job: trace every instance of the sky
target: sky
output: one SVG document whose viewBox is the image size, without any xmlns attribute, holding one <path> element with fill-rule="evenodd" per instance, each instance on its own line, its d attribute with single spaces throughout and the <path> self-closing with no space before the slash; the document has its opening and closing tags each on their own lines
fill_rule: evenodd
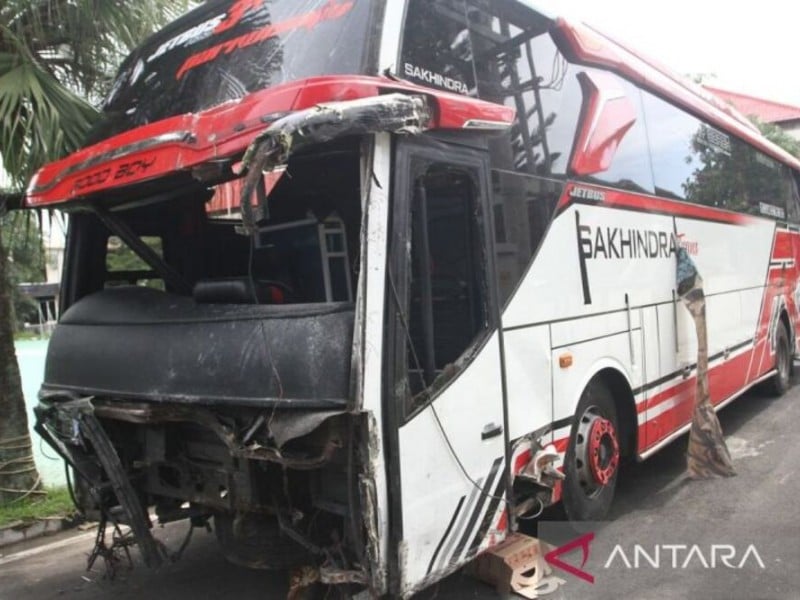
<svg viewBox="0 0 800 600">
<path fill-rule="evenodd" d="M 531 4 L 586 22 L 633 48 L 660 61 L 679 73 L 710 75 L 704 81 L 710 85 L 771 100 L 800 106 L 800 3 L 795 0 L 760 0 L 755 3 L 735 3 L 716 0 L 662 0 L 658 2 L 643 0 L 532 0 Z"/>
</svg>

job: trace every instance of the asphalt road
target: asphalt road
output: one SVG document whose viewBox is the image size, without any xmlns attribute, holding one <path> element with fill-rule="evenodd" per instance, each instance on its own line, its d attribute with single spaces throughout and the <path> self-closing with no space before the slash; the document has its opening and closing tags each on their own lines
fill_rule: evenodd
<svg viewBox="0 0 800 600">
<path fill-rule="evenodd" d="M 685 436 L 645 463 L 628 465 L 622 473 L 614 508 L 608 521 L 589 532 L 594 534 L 583 570 L 595 580 L 593 584 L 562 571 L 563 585 L 548 597 L 554 600 L 631 598 L 639 600 L 701 597 L 705 600 L 800 600 L 800 434 L 794 429 L 800 421 L 800 385 L 778 400 L 750 393 L 722 411 L 720 417 L 738 473 L 735 478 L 697 482 L 684 478 Z M 0 600 L 38 600 L 56 598 L 84 600 L 103 598 L 193 600 L 217 598 L 258 599 L 285 598 L 288 583 L 285 575 L 244 570 L 227 563 L 218 551 L 213 535 L 197 532 L 182 560 L 155 573 L 138 566 L 131 571 L 122 568 L 114 581 L 106 580 L 100 567 L 85 573 L 85 558 L 92 545 L 92 533 L 70 534 L 28 546 L 15 546 L 0 557 Z M 492 588 L 459 573 L 419 596 L 439 600 L 499 598 Z M 179 547 L 186 529 L 178 524 L 159 530 L 158 535 L 173 551 Z M 581 567 L 580 549 L 561 557 L 570 564 Z"/>
</svg>

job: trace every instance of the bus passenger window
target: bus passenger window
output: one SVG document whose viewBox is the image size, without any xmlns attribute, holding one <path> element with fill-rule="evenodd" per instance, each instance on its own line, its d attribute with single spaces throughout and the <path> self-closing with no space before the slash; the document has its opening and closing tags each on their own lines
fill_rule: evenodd
<svg viewBox="0 0 800 600">
<path fill-rule="evenodd" d="M 500 306 L 503 306 L 509 299 L 527 270 L 545 235 L 563 188 L 563 183 L 557 180 L 500 170 L 492 170 L 492 176 L 495 228 L 495 259 Z"/>
<path fill-rule="evenodd" d="M 574 141 L 581 108 L 581 92 L 574 66 L 569 64 L 552 39 L 544 22 L 526 19 L 489 2 L 468 12 L 479 98 L 516 108 L 517 118 L 511 130 L 490 140 L 492 167 L 500 169 L 557 178 L 566 178 L 568 163 Z"/>
<path fill-rule="evenodd" d="M 460 369 L 459 362 L 466 351 L 488 327 L 486 264 L 476 181 L 475 176 L 464 169 L 441 165 L 432 165 L 413 183 L 411 277 L 409 295 L 411 344 L 408 349 L 409 382 L 412 394 L 424 401 L 431 393 L 420 394 L 425 388 L 442 386 Z"/>
<path fill-rule="evenodd" d="M 735 140 L 735 145 L 739 151 L 733 157 L 739 156 L 739 161 L 732 164 L 731 170 L 736 172 L 739 176 L 736 180 L 738 184 L 738 193 L 745 199 L 733 209 L 752 214 L 777 219 L 783 221 L 787 219 L 787 210 L 791 196 L 791 181 L 786 176 L 786 172 L 780 163 L 742 141 Z"/>
<path fill-rule="evenodd" d="M 657 194 L 663 196 L 712 207 L 781 220 L 786 220 L 792 192 L 791 183 L 778 162 L 740 139 L 723 132 L 647 92 L 642 92 L 644 103 Z"/>
<path fill-rule="evenodd" d="M 800 195 L 798 192 L 797 181 L 787 167 L 784 170 L 787 181 L 788 193 L 789 195 L 787 199 L 787 217 L 790 223 L 800 223 Z"/>
</svg>

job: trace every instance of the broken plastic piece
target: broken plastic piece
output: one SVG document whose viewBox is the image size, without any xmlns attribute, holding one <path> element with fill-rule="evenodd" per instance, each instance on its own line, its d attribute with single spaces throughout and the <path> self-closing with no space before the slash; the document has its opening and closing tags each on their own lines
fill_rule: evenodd
<svg viewBox="0 0 800 600">
<path fill-rule="evenodd" d="M 59 403 L 59 410 L 78 427 L 78 431 L 81 437 L 91 443 L 96 456 L 96 462 L 88 457 L 85 452 L 65 443 L 52 428 L 48 421 L 48 413 L 56 409 L 44 410 L 36 410 L 37 421 L 35 429 L 43 439 L 52 445 L 69 465 L 87 481 L 108 481 L 123 514 L 125 522 L 130 528 L 146 567 L 159 567 L 163 562 L 164 554 L 150 531 L 151 525 L 149 517 L 123 467 L 116 449 L 97 418 L 92 396 Z M 103 515 L 117 522 L 111 513 L 113 507 L 102 506 Z M 105 522 L 101 522 L 99 529 L 105 530 Z"/>
<path fill-rule="evenodd" d="M 306 146 L 330 141 L 344 137 L 382 132 L 419 134 L 430 126 L 431 115 L 427 99 L 423 96 L 397 93 L 348 101 L 325 103 L 287 116 L 278 120 L 255 139 L 246 152 L 242 162 L 248 173 L 242 193 L 241 205 L 243 226 L 249 233 L 253 233 L 258 217 L 254 215 L 251 199 L 263 173 L 285 165 L 291 155 Z M 259 199 L 260 204 L 267 199 Z M 261 211 L 267 207 L 260 206 Z"/>
<path fill-rule="evenodd" d="M 564 474 L 557 470 L 554 465 L 555 461 L 559 458 L 559 454 L 553 443 L 548 445 L 535 451 L 534 456 L 519 475 L 531 480 L 538 484 L 552 487 L 555 480 L 564 480 Z"/>
</svg>

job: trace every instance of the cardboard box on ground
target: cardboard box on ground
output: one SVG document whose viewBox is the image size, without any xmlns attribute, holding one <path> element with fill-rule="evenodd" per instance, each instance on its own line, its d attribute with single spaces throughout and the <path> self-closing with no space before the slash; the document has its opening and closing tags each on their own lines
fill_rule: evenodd
<svg viewBox="0 0 800 600">
<path fill-rule="evenodd" d="M 479 555 L 465 568 L 469 574 L 495 587 L 500 595 L 512 592 L 529 599 L 536 599 L 552 593 L 565 582 L 552 574 L 552 570 L 545 560 L 544 555 L 550 550 L 546 545 L 535 538 L 515 532 L 499 545 Z"/>
</svg>

